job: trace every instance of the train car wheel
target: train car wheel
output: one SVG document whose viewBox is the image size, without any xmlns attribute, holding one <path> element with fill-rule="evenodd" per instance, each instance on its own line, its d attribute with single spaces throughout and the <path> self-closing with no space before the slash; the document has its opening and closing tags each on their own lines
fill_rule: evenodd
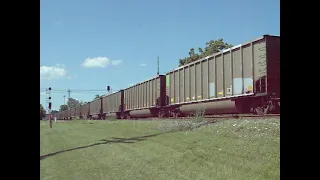
<svg viewBox="0 0 320 180">
<path fill-rule="evenodd" d="M 264 115 L 264 108 L 260 107 L 256 107 L 254 110 L 254 112 L 258 115 Z"/>
<path fill-rule="evenodd" d="M 120 117 L 120 119 L 126 119 L 126 118 L 125 114 L 121 114 Z"/>
<path fill-rule="evenodd" d="M 164 117 L 164 113 L 160 112 L 159 111 L 158 116 L 159 118 L 163 118 Z"/>
</svg>

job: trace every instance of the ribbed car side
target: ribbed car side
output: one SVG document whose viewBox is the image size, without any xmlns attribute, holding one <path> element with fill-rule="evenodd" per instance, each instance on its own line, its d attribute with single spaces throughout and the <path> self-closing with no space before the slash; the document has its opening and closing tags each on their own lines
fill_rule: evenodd
<svg viewBox="0 0 320 180">
<path fill-rule="evenodd" d="M 166 74 L 166 81 L 167 95 L 169 99 L 166 111 L 169 116 L 175 116 L 187 115 L 197 110 L 203 110 L 205 114 L 241 113 L 252 112 L 263 114 L 275 111 L 279 109 L 278 103 L 280 96 L 279 92 L 280 82 L 280 37 L 265 35 L 254 40 L 234 47 L 184 66 L 171 71 Z"/>
</svg>

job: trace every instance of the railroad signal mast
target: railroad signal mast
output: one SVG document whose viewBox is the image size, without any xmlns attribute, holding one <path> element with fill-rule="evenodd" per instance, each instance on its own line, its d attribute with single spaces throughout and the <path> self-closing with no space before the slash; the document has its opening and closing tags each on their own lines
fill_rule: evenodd
<svg viewBox="0 0 320 180">
<path fill-rule="evenodd" d="M 107 91 L 107 95 L 108 95 L 112 92 L 109 91 L 111 90 L 110 86 L 108 86 L 106 87 Z"/>
<path fill-rule="evenodd" d="M 51 110 L 52 106 L 51 97 L 51 88 L 50 86 L 47 90 L 46 88 L 47 101 L 48 105 L 47 110 L 49 117 L 50 124 L 50 128 L 52 128 L 52 119 L 51 115 L 52 117 Z"/>
</svg>

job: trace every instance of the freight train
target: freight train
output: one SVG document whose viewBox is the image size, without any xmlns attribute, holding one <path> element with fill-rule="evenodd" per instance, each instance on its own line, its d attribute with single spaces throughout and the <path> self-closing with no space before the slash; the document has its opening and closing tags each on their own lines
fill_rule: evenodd
<svg viewBox="0 0 320 180">
<path fill-rule="evenodd" d="M 264 35 L 263 36 L 196 61 L 175 69 L 171 71 L 114 93 L 104 96 L 82 105 L 56 114 L 57 119 L 106 119 L 113 116 L 119 119 L 141 118 L 152 117 L 172 117 L 187 116 L 198 110 L 203 110 L 205 115 L 247 113 L 266 114 L 280 111 L 280 36 Z"/>
</svg>

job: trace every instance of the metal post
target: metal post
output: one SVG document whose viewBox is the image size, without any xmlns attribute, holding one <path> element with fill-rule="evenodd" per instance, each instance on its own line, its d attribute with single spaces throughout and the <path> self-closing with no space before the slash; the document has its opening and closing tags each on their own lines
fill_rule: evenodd
<svg viewBox="0 0 320 180">
<path fill-rule="evenodd" d="M 158 56 L 157 63 L 157 74 L 159 77 L 159 58 Z"/>
<path fill-rule="evenodd" d="M 51 114 L 52 116 L 51 111 L 51 105 L 52 107 L 51 98 L 51 87 L 49 87 L 48 91 L 47 91 L 49 96 L 48 100 L 49 104 L 48 109 L 49 112 L 47 113 L 49 114 L 50 128 L 52 128 L 52 119 Z"/>
<path fill-rule="evenodd" d="M 69 89 L 67 90 L 68 94 L 68 100 L 70 100 L 71 96 L 70 92 L 71 94 L 71 90 Z"/>
<path fill-rule="evenodd" d="M 51 129 L 52 127 L 52 123 L 51 112 L 49 115 L 50 127 Z"/>
</svg>

